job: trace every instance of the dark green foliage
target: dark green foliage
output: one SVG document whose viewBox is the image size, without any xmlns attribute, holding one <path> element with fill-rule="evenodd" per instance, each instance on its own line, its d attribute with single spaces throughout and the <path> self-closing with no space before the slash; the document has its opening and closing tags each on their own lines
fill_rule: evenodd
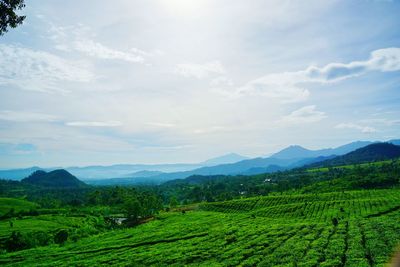
<svg viewBox="0 0 400 267">
<path fill-rule="evenodd" d="M 64 229 L 60 229 L 55 235 L 54 238 L 54 242 L 57 244 L 64 244 L 68 239 L 68 231 Z"/>
<path fill-rule="evenodd" d="M 342 156 L 335 157 L 335 158 L 309 165 L 308 167 L 329 166 L 334 166 L 354 164 L 358 164 L 366 162 L 382 161 L 383 160 L 394 159 L 400 157 L 400 146 L 395 145 L 390 143 L 375 143 L 377 144 L 372 144 L 358 149 Z"/>
<path fill-rule="evenodd" d="M 25 18 L 25 16 L 20 16 L 16 14 L 16 11 L 21 9 L 25 7 L 24 0 L 0 0 L 0 36 L 7 32 L 9 27 L 14 28 L 15 28 L 23 22 Z"/>
<path fill-rule="evenodd" d="M 177 199 L 176 196 L 172 196 L 170 199 L 169 205 L 171 205 L 169 206 L 173 208 L 176 207 L 179 203 Z"/>
<path fill-rule="evenodd" d="M 24 233 L 22 233 L 18 231 L 12 231 L 12 232 L 8 239 L 2 244 L 4 248 L 8 251 L 16 251 L 35 247 L 48 245 L 52 242 L 52 238 L 50 234 L 43 231 Z"/>
<path fill-rule="evenodd" d="M 46 187 L 63 188 L 77 188 L 86 187 L 87 185 L 65 170 L 61 169 L 59 170 L 55 170 L 50 172 L 46 172 L 41 170 L 36 171 L 29 176 L 30 177 L 24 178 L 21 182 L 23 183 Z"/>
<path fill-rule="evenodd" d="M 29 247 L 29 245 L 27 241 L 22 235 L 21 233 L 17 231 L 13 231 L 10 236 L 6 241 L 5 243 L 5 247 L 7 251 L 15 251 L 24 249 Z"/>
<path fill-rule="evenodd" d="M 313 169 L 296 169 L 288 171 L 269 174 L 263 174 L 251 176 L 215 176 L 193 177 L 187 179 L 172 181 L 160 186 L 160 192 L 164 197 L 164 201 L 167 205 L 169 200 L 172 196 L 177 196 L 180 203 L 193 203 L 205 201 L 209 202 L 229 200 L 236 198 L 249 197 L 265 195 L 275 192 L 282 192 L 290 190 L 301 190 L 301 192 L 325 192 L 347 190 L 378 188 L 389 188 L 399 186 L 400 160 L 390 160 L 381 162 L 369 163 L 336 167 Z"/>
</svg>

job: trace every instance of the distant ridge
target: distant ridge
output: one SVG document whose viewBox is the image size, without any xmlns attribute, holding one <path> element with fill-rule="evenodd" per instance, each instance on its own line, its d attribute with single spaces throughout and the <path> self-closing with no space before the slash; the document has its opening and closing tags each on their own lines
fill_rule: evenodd
<svg viewBox="0 0 400 267">
<path fill-rule="evenodd" d="M 231 153 L 224 155 L 214 158 L 209 159 L 199 164 L 206 166 L 213 166 L 223 164 L 229 164 L 238 162 L 244 160 L 248 159 L 249 158 L 235 153 Z"/>
<path fill-rule="evenodd" d="M 395 145 L 391 143 L 375 143 L 361 148 L 341 156 L 335 157 L 335 158 L 308 165 L 304 167 L 308 167 L 336 166 L 343 165 L 363 163 L 384 160 L 394 159 L 400 157 L 400 146 Z"/>
<path fill-rule="evenodd" d="M 50 172 L 46 172 L 41 170 L 36 171 L 26 178 L 22 179 L 22 183 L 30 184 L 44 187 L 63 188 L 77 188 L 86 187 L 87 185 L 83 182 L 78 179 L 67 171 L 62 169 L 58 169 L 60 170 L 55 170 Z"/>
<path fill-rule="evenodd" d="M 298 145 L 293 145 L 286 148 L 276 153 L 271 156 L 273 158 L 286 159 L 303 158 L 326 157 L 334 155 L 338 156 L 342 155 L 371 144 L 376 142 L 366 141 L 357 141 L 351 143 L 340 146 L 335 148 L 331 148 L 315 150 L 310 150 Z"/>
</svg>

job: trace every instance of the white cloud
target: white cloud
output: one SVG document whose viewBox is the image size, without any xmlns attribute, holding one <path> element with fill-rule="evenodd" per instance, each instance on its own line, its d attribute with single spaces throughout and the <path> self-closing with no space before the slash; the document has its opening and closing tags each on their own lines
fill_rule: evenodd
<svg viewBox="0 0 400 267">
<path fill-rule="evenodd" d="M 143 63 L 146 56 L 150 56 L 153 55 L 137 48 L 131 48 L 127 51 L 123 51 L 112 48 L 88 38 L 91 32 L 90 28 L 84 26 L 80 24 L 77 25 L 64 27 L 52 25 L 50 29 L 51 36 L 50 37 L 56 44 L 56 48 L 60 50 L 69 52 L 74 51 L 93 57 L 101 59 L 107 59 L 120 60 L 137 63 Z M 159 50 L 154 53 L 159 54 Z"/>
<path fill-rule="evenodd" d="M 214 87 L 225 86 L 233 86 L 234 84 L 234 82 L 229 78 L 225 76 L 220 76 L 211 80 L 210 85 Z"/>
<path fill-rule="evenodd" d="M 133 49 L 129 52 L 125 52 L 113 49 L 92 40 L 85 39 L 81 39 L 73 42 L 72 47 L 75 51 L 81 52 L 87 55 L 95 57 L 102 59 L 113 59 L 122 60 L 130 62 L 136 62 L 140 63 L 144 62 L 143 54 L 145 53 L 137 49 Z"/>
<path fill-rule="evenodd" d="M 52 115 L 41 113 L 29 112 L 19 111 L 4 110 L 0 111 L 0 120 L 10 121 L 17 122 L 53 122 L 57 120 L 57 117 Z"/>
<path fill-rule="evenodd" d="M 377 129 L 374 128 L 369 126 L 365 126 L 353 123 L 341 123 L 337 125 L 336 124 L 335 128 L 340 129 L 353 129 L 361 131 L 363 133 L 373 133 L 377 132 Z"/>
<path fill-rule="evenodd" d="M 273 99 L 276 99 L 284 103 L 288 103 L 299 102 L 307 100 L 310 94 L 309 90 L 297 86 L 289 79 L 285 76 L 292 76 L 288 73 L 281 74 L 275 74 L 266 76 L 249 82 L 245 85 L 239 88 L 235 93 L 237 96 L 244 95 L 250 95 L 261 96 Z"/>
<path fill-rule="evenodd" d="M 196 129 L 192 132 L 195 134 L 209 134 L 219 132 L 224 132 L 228 130 L 228 128 L 223 126 L 211 126 L 213 127 L 203 128 Z"/>
<path fill-rule="evenodd" d="M 321 67 L 311 66 L 303 70 L 292 72 L 287 72 L 270 74 L 251 81 L 236 90 L 233 93 L 237 95 L 259 95 L 267 97 L 280 99 L 284 102 L 297 102 L 306 100 L 310 94 L 308 90 L 299 85 L 303 83 L 320 83 L 335 82 L 364 74 L 370 71 L 375 71 L 388 72 L 400 70 L 400 48 L 386 48 L 373 51 L 368 60 L 362 61 L 354 61 L 346 64 L 340 63 L 331 63 Z"/>
<path fill-rule="evenodd" d="M 360 121 L 360 122 L 368 124 L 379 124 L 387 126 L 400 125 L 400 120 L 398 119 L 389 119 L 383 118 L 381 119 L 365 119 Z"/>
<path fill-rule="evenodd" d="M 346 79 L 352 77 L 361 75 L 369 71 L 379 71 L 383 72 L 400 71 L 400 48 L 386 48 L 382 49 L 376 50 L 372 52 L 369 59 L 365 61 L 354 61 L 346 64 L 340 63 L 331 63 L 325 66 L 320 68 L 316 67 L 309 67 L 304 73 L 304 81 L 317 82 L 332 82 L 341 80 Z"/>
<path fill-rule="evenodd" d="M 64 124 L 68 126 L 79 127 L 117 127 L 122 125 L 122 123 L 118 121 L 74 121 L 72 122 L 67 122 Z"/>
<path fill-rule="evenodd" d="M 158 122 L 149 122 L 145 124 L 147 124 L 147 125 L 163 128 L 172 128 L 176 126 L 176 125 L 172 123 Z"/>
<path fill-rule="evenodd" d="M 181 75 L 185 77 L 194 77 L 198 79 L 200 79 L 208 77 L 211 75 L 216 74 L 224 74 L 227 72 L 226 71 L 222 64 L 218 61 L 213 61 L 208 63 L 200 64 L 186 63 L 177 65 L 174 71 L 175 74 Z"/>
<path fill-rule="evenodd" d="M 69 82 L 88 82 L 94 80 L 95 76 L 88 67 L 83 62 L 66 60 L 57 56 L 47 52 L 34 50 L 14 45 L 6 45 L 0 44 L 0 84 L 9 85 L 13 85 L 25 90 L 29 90 L 45 92 L 58 91 L 66 91 L 65 87 L 60 87 L 60 82 L 68 81 Z"/>
<path fill-rule="evenodd" d="M 297 124 L 310 123 L 317 122 L 327 117 L 324 112 L 318 111 L 316 110 L 316 106 L 314 105 L 310 105 L 301 108 L 292 112 L 288 115 L 283 117 L 280 122 L 284 124 Z"/>
</svg>

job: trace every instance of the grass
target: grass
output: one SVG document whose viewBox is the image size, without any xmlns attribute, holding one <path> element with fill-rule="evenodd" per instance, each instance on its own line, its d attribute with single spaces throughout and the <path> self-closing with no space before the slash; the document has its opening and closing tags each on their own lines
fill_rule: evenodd
<svg viewBox="0 0 400 267">
<path fill-rule="evenodd" d="M 0 239 L 3 239 L 9 237 L 12 231 L 18 231 L 23 234 L 35 232 L 53 232 L 59 229 L 78 228 L 82 227 L 88 220 L 86 217 L 76 217 L 61 215 L 40 215 L 38 216 L 25 216 L 21 218 L 17 218 L 4 220 L 0 221 Z M 10 221 L 12 221 L 12 228 L 10 225 Z"/>
<path fill-rule="evenodd" d="M 15 213 L 22 212 L 26 212 L 28 211 L 37 209 L 39 206 L 35 203 L 20 199 L 10 198 L 0 198 L 0 216 L 3 216 L 8 213 L 13 209 Z"/>
<path fill-rule="evenodd" d="M 113 265 L 124 266 L 287 266 L 383 266 L 389 259 L 394 249 L 400 240 L 400 190 L 371 190 L 316 194 L 274 196 L 205 204 L 201 205 L 199 210 L 188 211 L 184 214 L 180 212 L 161 213 L 157 219 L 134 228 L 109 231 L 101 234 L 84 238 L 76 242 L 68 242 L 63 246 L 53 245 L 0 255 L 0 264 L 6 266 L 108 266 Z M 338 224 L 332 223 L 332 218 L 338 218 Z"/>
</svg>

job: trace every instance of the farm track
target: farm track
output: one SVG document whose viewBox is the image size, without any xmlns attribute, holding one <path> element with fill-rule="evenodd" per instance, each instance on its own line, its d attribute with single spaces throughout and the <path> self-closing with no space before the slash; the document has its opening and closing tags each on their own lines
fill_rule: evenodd
<svg viewBox="0 0 400 267">
<path fill-rule="evenodd" d="M 398 211 L 400 210 L 400 205 L 396 206 L 385 211 L 380 212 L 372 214 L 370 214 L 364 217 L 367 218 L 372 218 L 381 216 L 389 214 L 393 212 Z"/>
</svg>

